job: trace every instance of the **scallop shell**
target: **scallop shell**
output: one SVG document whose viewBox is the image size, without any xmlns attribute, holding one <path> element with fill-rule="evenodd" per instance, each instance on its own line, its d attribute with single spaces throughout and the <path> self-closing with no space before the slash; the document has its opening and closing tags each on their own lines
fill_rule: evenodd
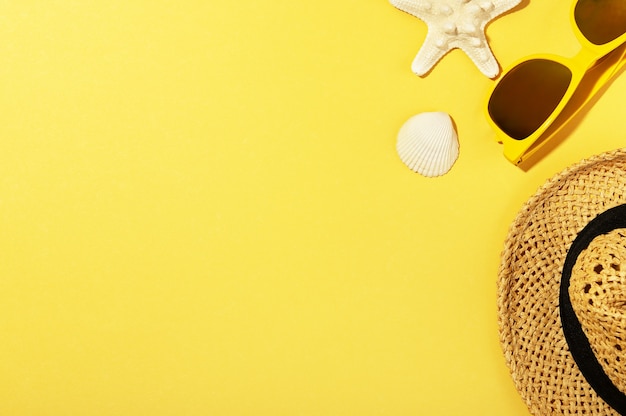
<svg viewBox="0 0 626 416">
<path fill-rule="evenodd" d="M 427 177 L 434 177 L 442 175 L 449 171 L 459 156 L 459 146 L 458 137 L 453 125 L 451 117 L 447 113 L 441 112 L 423 112 L 408 119 L 398 132 L 396 148 L 400 158 L 411 170 Z"/>
</svg>

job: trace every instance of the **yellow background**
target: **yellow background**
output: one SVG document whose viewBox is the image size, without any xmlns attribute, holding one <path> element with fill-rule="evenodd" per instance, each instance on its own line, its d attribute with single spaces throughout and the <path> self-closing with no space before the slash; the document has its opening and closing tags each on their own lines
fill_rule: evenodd
<svg viewBox="0 0 626 416">
<path fill-rule="evenodd" d="M 459 49 L 450 53 L 425 77 L 414 76 L 409 67 L 427 32 L 427 25 L 383 0 L 257 1 L 90 0 L 0 1 L 0 414 L 13 416 L 110 415 L 528 415 L 513 385 L 499 347 L 496 316 L 496 283 L 500 252 L 508 227 L 524 201 L 551 175 L 583 158 L 624 145 L 626 76 L 617 79 L 531 167 L 523 171 L 505 160 L 483 115 L 483 99 L 491 83 Z M 526 1 L 486 27 L 491 46 L 502 67 L 530 53 L 548 52 L 571 56 L 579 49 L 569 26 L 569 2 Z M 403 166 L 394 150 L 397 131 L 410 116 L 426 111 L 446 111 L 454 118 L 460 141 L 460 157 L 448 175 L 426 179 Z"/>
</svg>

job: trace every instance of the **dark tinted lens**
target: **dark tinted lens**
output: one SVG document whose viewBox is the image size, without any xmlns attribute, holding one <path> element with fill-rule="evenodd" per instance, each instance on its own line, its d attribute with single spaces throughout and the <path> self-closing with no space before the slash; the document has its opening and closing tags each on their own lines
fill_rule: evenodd
<svg viewBox="0 0 626 416">
<path fill-rule="evenodd" d="M 494 121 L 503 131 L 516 140 L 524 139 L 533 133 L 550 115 L 560 102 L 570 83 L 572 74 L 568 68 L 551 60 L 536 59 L 522 63 L 510 71 L 499 83 L 489 100 L 488 109 L 490 115 Z"/>
<path fill-rule="evenodd" d="M 626 0 L 579 0 L 575 6 L 574 15 L 576 23 L 583 35 L 592 43 L 599 45 L 609 42 L 615 39 L 626 32 Z"/>
</svg>

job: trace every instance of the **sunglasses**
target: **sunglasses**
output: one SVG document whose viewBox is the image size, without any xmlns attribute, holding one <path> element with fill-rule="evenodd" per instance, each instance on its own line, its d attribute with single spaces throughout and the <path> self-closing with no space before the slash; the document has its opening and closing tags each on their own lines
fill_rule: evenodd
<svg viewBox="0 0 626 416">
<path fill-rule="evenodd" d="M 504 145 L 503 152 L 506 158 L 514 164 L 519 165 L 548 141 L 609 81 L 615 76 L 626 62 L 626 0 L 577 0 L 571 9 L 570 18 L 575 35 L 582 47 L 579 53 L 572 58 L 543 54 L 527 57 L 513 64 L 494 85 L 488 97 L 486 108 L 488 121 L 496 133 L 496 140 Z"/>
</svg>

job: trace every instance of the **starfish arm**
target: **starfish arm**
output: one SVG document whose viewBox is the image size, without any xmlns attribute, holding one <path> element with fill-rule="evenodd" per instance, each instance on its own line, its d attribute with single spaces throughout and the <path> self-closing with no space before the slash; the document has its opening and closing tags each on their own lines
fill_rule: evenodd
<svg viewBox="0 0 626 416">
<path fill-rule="evenodd" d="M 489 20 L 492 20 L 510 10 L 520 4 L 521 0 L 487 0 L 487 3 L 491 3 L 493 8 L 489 12 Z"/>
<path fill-rule="evenodd" d="M 430 31 L 427 35 L 425 40 L 414 60 L 411 69 L 417 75 L 422 76 L 429 72 L 444 55 L 449 52 L 451 48 L 447 45 L 438 46 L 437 41 L 441 39 Z"/>
<path fill-rule="evenodd" d="M 517 6 L 522 0 L 445 0 L 441 1 L 429 0 L 389 0 L 392 5 L 401 10 L 418 18 L 427 24 L 428 32 L 423 45 L 414 60 L 412 66 L 413 72 L 421 76 L 429 72 L 432 68 L 450 49 L 460 48 L 468 55 L 485 76 L 492 78 L 498 75 L 500 68 L 488 44 L 484 31 L 486 25 L 493 19 Z"/>
<path fill-rule="evenodd" d="M 491 50 L 486 46 L 479 48 L 464 44 L 459 45 L 459 47 L 474 63 L 483 74 L 489 78 L 494 78 L 500 73 L 500 69 L 496 59 Z"/>
<path fill-rule="evenodd" d="M 430 10 L 432 6 L 430 2 L 426 0 L 389 0 L 392 5 L 402 11 L 412 15 L 424 21 L 425 22 L 429 22 L 431 15 Z"/>
</svg>

